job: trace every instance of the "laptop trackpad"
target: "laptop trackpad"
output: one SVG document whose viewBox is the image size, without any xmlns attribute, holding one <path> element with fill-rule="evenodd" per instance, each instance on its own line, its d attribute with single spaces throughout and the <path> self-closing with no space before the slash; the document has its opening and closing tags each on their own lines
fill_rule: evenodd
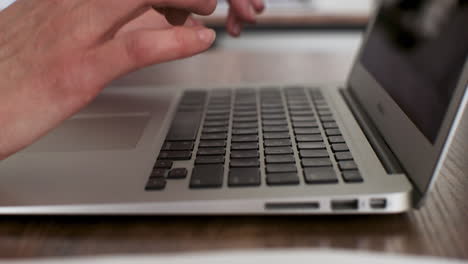
<svg viewBox="0 0 468 264">
<path fill-rule="evenodd" d="M 26 152 L 69 152 L 99 150 L 130 149 L 135 148 L 150 118 L 150 114 L 145 112 L 137 113 L 101 114 L 86 114 L 78 115 L 66 121 L 60 126 L 39 141 L 24 150 Z"/>
</svg>

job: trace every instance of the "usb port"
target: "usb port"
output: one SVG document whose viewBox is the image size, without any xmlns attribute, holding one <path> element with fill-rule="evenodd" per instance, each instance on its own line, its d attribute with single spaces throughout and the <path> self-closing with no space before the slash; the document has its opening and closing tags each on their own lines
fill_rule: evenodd
<svg viewBox="0 0 468 264">
<path fill-rule="evenodd" d="M 332 210 L 357 210 L 358 208 L 358 200 L 356 199 L 352 199 L 350 200 L 334 200 L 331 202 L 331 206 Z"/>
<path fill-rule="evenodd" d="M 373 198 L 371 199 L 370 200 L 370 207 L 373 209 L 385 209 L 387 205 L 387 203 L 386 199 L 382 198 Z"/>
</svg>

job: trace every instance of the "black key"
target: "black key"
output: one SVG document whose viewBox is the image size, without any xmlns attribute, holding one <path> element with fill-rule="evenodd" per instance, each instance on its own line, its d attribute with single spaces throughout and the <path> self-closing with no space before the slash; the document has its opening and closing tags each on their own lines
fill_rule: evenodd
<svg viewBox="0 0 468 264">
<path fill-rule="evenodd" d="M 231 152 L 231 158 L 258 158 L 259 156 L 259 152 L 256 150 L 248 150 L 238 151 L 234 150 L 232 151 Z"/>
<path fill-rule="evenodd" d="M 316 128 L 294 128 L 294 131 L 296 135 L 305 135 L 320 134 L 320 129 Z"/>
<path fill-rule="evenodd" d="M 346 161 L 339 161 L 338 164 L 340 169 L 343 170 L 357 170 L 357 165 L 353 160 L 350 160 Z"/>
<path fill-rule="evenodd" d="M 316 158 L 325 157 L 329 157 L 328 151 L 326 150 L 300 150 L 300 157 L 303 158 Z"/>
<path fill-rule="evenodd" d="M 207 110 L 210 111 L 225 111 L 225 113 L 229 113 L 231 109 L 230 104 L 226 103 L 212 103 L 207 106 Z"/>
<path fill-rule="evenodd" d="M 335 153 L 335 156 L 338 161 L 349 160 L 353 160 L 353 158 L 350 152 L 339 152 Z"/>
<path fill-rule="evenodd" d="M 287 103 L 289 107 L 298 106 L 308 107 L 310 106 L 309 102 L 305 99 L 297 98 L 288 98 L 287 101 Z"/>
<path fill-rule="evenodd" d="M 309 184 L 331 183 L 337 183 L 338 181 L 337 176 L 333 168 L 334 167 L 312 167 L 308 168 L 304 168 L 304 175 L 305 181 Z"/>
<path fill-rule="evenodd" d="M 229 123 L 228 121 L 207 121 L 209 122 L 204 122 L 204 126 L 207 127 L 226 127 L 230 124 Z"/>
<path fill-rule="evenodd" d="M 286 126 L 264 126 L 263 129 L 264 132 L 288 132 L 289 130 L 290 129 Z"/>
<path fill-rule="evenodd" d="M 194 167 L 190 181 L 190 188 L 214 188 L 221 187 L 223 182 L 224 169 L 224 165 L 220 164 L 211 164 L 209 165 L 197 165 Z"/>
<path fill-rule="evenodd" d="M 156 162 L 154 166 L 154 168 L 169 169 L 172 167 L 173 163 L 172 161 L 166 160 L 160 160 L 156 161 Z"/>
<path fill-rule="evenodd" d="M 334 120 L 333 116 L 322 116 L 321 115 L 320 120 L 325 123 L 326 122 L 335 122 L 335 118 Z"/>
<path fill-rule="evenodd" d="M 266 171 L 268 174 L 271 173 L 276 173 L 293 172 L 297 172 L 297 169 L 295 164 L 270 164 L 266 165 Z"/>
<path fill-rule="evenodd" d="M 234 111 L 238 112 L 239 111 L 255 111 L 257 110 L 257 106 L 255 104 L 249 105 L 240 105 L 236 104 L 234 108 Z"/>
<path fill-rule="evenodd" d="M 318 105 L 316 102 L 316 106 L 317 110 L 329 110 L 329 108 L 327 104 L 325 103 L 327 102 L 320 102 Z"/>
<path fill-rule="evenodd" d="M 257 116 L 252 116 L 250 117 L 234 117 L 233 121 L 236 122 L 256 122 L 257 120 Z"/>
<path fill-rule="evenodd" d="M 153 169 L 150 176 L 151 178 L 166 177 L 167 175 L 168 170 L 167 169 L 155 168 L 157 169 Z"/>
<path fill-rule="evenodd" d="M 199 144 L 199 147 L 225 147 L 226 145 L 226 141 L 224 140 L 201 140 Z"/>
<path fill-rule="evenodd" d="M 224 155 L 225 153 L 225 149 L 223 148 L 198 148 L 198 152 L 197 154 L 201 156 L 205 156 L 220 155 Z"/>
<path fill-rule="evenodd" d="M 164 150 L 193 150 L 194 145 L 193 141 L 176 141 L 174 142 L 165 142 L 162 148 Z"/>
<path fill-rule="evenodd" d="M 341 135 L 341 131 L 338 129 L 326 129 L 325 131 L 328 137 L 329 136 L 339 136 Z"/>
<path fill-rule="evenodd" d="M 202 131 L 203 134 L 216 133 L 226 133 L 228 131 L 228 127 L 204 127 Z"/>
<path fill-rule="evenodd" d="M 209 134 L 202 134 L 201 137 L 202 140 L 225 140 L 227 137 L 227 133 L 211 133 Z"/>
<path fill-rule="evenodd" d="M 145 190 L 149 191 L 156 190 L 162 190 L 165 188 L 166 184 L 166 179 L 163 177 L 153 177 L 148 180 L 146 186 L 145 185 Z"/>
<path fill-rule="evenodd" d="M 325 143 L 321 142 L 300 142 L 299 144 L 298 142 L 298 147 L 300 150 L 305 149 L 325 149 L 326 147 Z"/>
<path fill-rule="evenodd" d="M 329 110 L 318 110 L 318 114 L 321 116 L 328 116 L 332 115 L 332 112 Z"/>
<path fill-rule="evenodd" d="M 323 140 L 322 136 L 320 135 L 297 135 L 296 137 L 296 141 L 299 142 L 322 142 Z"/>
<path fill-rule="evenodd" d="M 211 106 L 209 104 L 208 107 L 209 108 L 206 112 L 206 114 L 210 116 L 215 115 L 228 115 L 230 114 L 230 110 L 228 108 L 222 109 L 210 109 Z"/>
<path fill-rule="evenodd" d="M 260 166 L 260 162 L 258 159 L 254 158 L 247 158 L 243 159 L 231 159 L 230 162 L 230 166 L 233 167 L 258 167 Z"/>
<path fill-rule="evenodd" d="M 286 120 L 263 120 L 262 123 L 265 126 L 287 126 L 288 124 Z"/>
<path fill-rule="evenodd" d="M 302 158 L 302 163 L 303 167 L 328 167 L 332 166 L 332 163 L 330 159 L 328 158 L 304 158 L 303 160 Z"/>
<path fill-rule="evenodd" d="M 348 146 L 344 143 L 340 143 L 338 144 L 332 144 L 332 148 L 334 152 L 336 152 L 349 151 L 349 150 Z"/>
<path fill-rule="evenodd" d="M 293 127 L 296 128 L 318 128 L 318 123 L 314 122 L 293 122 Z"/>
<path fill-rule="evenodd" d="M 283 107 L 282 102 L 279 102 L 275 103 L 262 103 L 261 106 L 262 110 L 271 109 L 283 109 Z"/>
<path fill-rule="evenodd" d="M 285 132 L 269 132 L 267 133 L 263 133 L 264 140 L 265 139 L 288 139 L 290 138 L 289 133 Z"/>
<path fill-rule="evenodd" d="M 186 168 L 173 168 L 169 173 L 167 177 L 169 179 L 183 179 L 187 177 L 188 172 Z"/>
<path fill-rule="evenodd" d="M 255 111 L 235 111 L 234 116 L 235 117 L 250 117 L 255 116 L 255 117 L 257 116 L 257 112 Z"/>
<path fill-rule="evenodd" d="M 247 128 L 245 129 L 233 129 L 232 132 L 233 135 L 253 135 L 258 134 L 258 128 Z"/>
<path fill-rule="evenodd" d="M 345 182 L 354 183 L 359 182 L 363 182 L 363 179 L 359 171 L 355 170 L 350 170 L 352 171 L 344 171 L 342 174 L 343 178 Z"/>
<path fill-rule="evenodd" d="M 316 99 L 314 97 L 314 103 L 316 106 L 320 106 L 327 107 L 328 109 L 328 105 L 326 101 L 324 100 L 322 99 L 324 98 Z"/>
<path fill-rule="evenodd" d="M 268 155 L 275 155 L 292 154 L 293 152 L 293 151 L 291 147 L 266 147 L 265 150 L 265 154 Z"/>
<path fill-rule="evenodd" d="M 267 174 L 266 180 L 268 185 L 295 185 L 299 184 L 299 177 L 297 173 L 293 172 L 294 173 L 275 173 Z"/>
<path fill-rule="evenodd" d="M 294 111 L 311 111 L 311 107 L 308 105 L 302 105 L 304 106 L 298 105 L 293 105 L 289 107 L 289 110 Z"/>
<path fill-rule="evenodd" d="M 251 100 L 243 99 L 238 98 L 234 103 L 234 108 L 236 111 L 239 110 L 245 110 L 243 111 L 249 110 L 253 111 L 257 109 L 256 102 Z M 246 101 L 243 101 L 244 100 Z"/>
<path fill-rule="evenodd" d="M 315 117 L 307 116 L 292 116 L 291 119 L 293 122 L 316 122 L 316 121 Z"/>
<path fill-rule="evenodd" d="M 298 116 L 312 117 L 314 116 L 314 112 L 312 111 L 302 111 L 294 110 L 290 110 L 289 112 L 291 116 L 296 116 L 300 117 Z"/>
<path fill-rule="evenodd" d="M 161 151 L 158 159 L 169 160 L 190 160 L 192 155 L 192 152 L 190 151 Z"/>
<path fill-rule="evenodd" d="M 291 146 L 291 142 L 290 139 L 267 139 L 269 140 L 264 140 L 264 145 L 267 147 L 276 147 Z"/>
<path fill-rule="evenodd" d="M 234 150 L 256 150 L 260 147 L 259 146 L 258 142 L 247 142 L 245 143 L 232 143 L 231 145 L 231 149 Z"/>
<path fill-rule="evenodd" d="M 226 121 L 230 119 L 230 115 L 207 115 L 205 119 L 205 121 L 209 121 L 207 122 L 214 121 Z"/>
<path fill-rule="evenodd" d="M 224 164 L 225 159 L 224 156 L 220 155 L 215 155 L 217 156 L 198 156 L 195 161 L 195 164 Z"/>
<path fill-rule="evenodd" d="M 285 120 L 286 118 L 287 117 L 283 114 L 263 114 L 262 117 L 263 120 Z"/>
<path fill-rule="evenodd" d="M 241 123 L 243 122 L 238 123 L 234 122 L 233 125 L 233 129 L 237 129 L 252 128 L 256 128 L 258 127 L 258 123 L 256 122 L 249 122 Z"/>
<path fill-rule="evenodd" d="M 345 143 L 345 141 L 343 137 L 344 136 L 333 136 L 329 137 L 329 142 L 332 143 Z"/>
<path fill-rule="evenodd" d="M 295 163 L 295 159 L 293 155 L 267 155 L 265 159 L 267 164 L 274 163 Z"/>
<path fill-rule="evenodd" d="M 232 187 L 251 186 L 256 186 L 260 185 L 261 182 L 260 171 L 258 168 L 233 168 L 229 170 L 228 185 Z"/>
<path fill-rule="evenodd" d="M 168 133 L 166 139 L 166 140 L 171 141 L 194 141 L 198 133 L 202 116 L 202 111 L 184 112 L 178 111 L 175 115 Z"/>
<path fill-rule="evenodd" d="M 282 106 L 281 108 L 269 109 L 262 109 L 262 115 L 271 114 L 280 114 L 284 115 L 285 113 L 285 112 Z"/>
<path fill-rule="evenodd" d="M 258 142 L 258 135 L 234 135 L 236 136 L 232 136 L 231 141 L 234 142 L 241 142 L 239 143 L 246 142 Z"/>
<path fill-rule="evenodd" d="M 338 128 L 338 126 L 336 122 L 326 122 L 328 123 L 323 123 L 323 125 L 325 129 L 334 128 Z"/>
</svg>

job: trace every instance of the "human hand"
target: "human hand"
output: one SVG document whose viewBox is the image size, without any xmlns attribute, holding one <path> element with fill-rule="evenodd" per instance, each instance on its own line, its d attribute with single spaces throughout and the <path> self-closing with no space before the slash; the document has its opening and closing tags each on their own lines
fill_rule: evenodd
<svg viewBox="0 0 468 264">
<path fill-rule="evenodd" d="M 230 6 L 228 14 L 227 22 L 226 26 L 229 33 L 233 36 L 239 36 L 242 30 L 244 24 L 252 24 L 256 23 L 256 15 L 261 13 L 265 9 L 265 5 L 263 0 L 229 0 Z"/>
<path fill-rule="evenodd" d="M 158 20 L 150 20 L 156 13 L 150 13 L 151 5 L 160 8 L 170 8 L 200 15 L 208 15 L 216 8 L 216 0 L 75 0 L 61 1 L 47 0 L 33 1 L 19 0 L 0 13 L 0 126 L 0 160 L 30 144 L 89 103 L 112 80 L 131 71 L 153 64 L 191 56 L 209 48 L 215 37 L 214 32 L 189 19 L 185 25 L 174 27 L 162 19 Z M 165 14 L 168 21 L 171 21 L 171 14 Z"/>
<path fill-rule="evenodd" d="M 264 0 L 229 0 L 230 7 L 229 10 L 226 25 L 227 30 L 230 35 L 235 37 L 239 36 L 243 28 L 244 24 L 252 24 L 256 23 L 256 15 L 262 13 L 265 8 Z M 192 24 L 194 23 L 200 25 L 200 22 L 189 16 L 189 13 L 180 10 L 168 8 L 164 8 L 162 9 L 158 8 L 157 11 L 166 16 L 171 24 L 180 24 L 188 18 L 188 23 Z"/>
</svg>

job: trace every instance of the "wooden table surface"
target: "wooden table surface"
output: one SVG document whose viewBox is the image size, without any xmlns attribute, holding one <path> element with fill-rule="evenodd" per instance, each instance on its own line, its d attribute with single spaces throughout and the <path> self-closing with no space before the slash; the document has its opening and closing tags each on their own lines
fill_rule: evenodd
<svg viewBox="0 0 468 264">
<path fill-rule="evenodd" d="M 84 256 L 105 254 L 186 252 L 215 250 L 281 248 L 314 248 L 355 249 L 378 252 L 441 256 L 468 259 L 468 158 L 467 151 L 468 121 L 465 117 L 446 165 L 434 188 L 427 199 L 427 204 L 420 210 L 398 215 L 374 216 L 284 216 L 277 217 L 245 216 L 186 217 L 136 216 L 121 217 L 53 216 L 36 217 L 28 216 L 18 217 L 4 216 L 0 218 L 0 258 L 21 258 L 53 256 Z M 177 84 L 202 87 L 206 84 L 232 85 L 248 82 L 293 83 L 314 82 L 319 78 L 329 81 L 343 81 L 349 69 L 353 54 L 295 53 L 254 53 L 246 51 L 215 51 L 188 60 L 153 67 L 120 79 L 119 84 L 137 83 L 142 84 L 172 85 Z"/>
</svg>

